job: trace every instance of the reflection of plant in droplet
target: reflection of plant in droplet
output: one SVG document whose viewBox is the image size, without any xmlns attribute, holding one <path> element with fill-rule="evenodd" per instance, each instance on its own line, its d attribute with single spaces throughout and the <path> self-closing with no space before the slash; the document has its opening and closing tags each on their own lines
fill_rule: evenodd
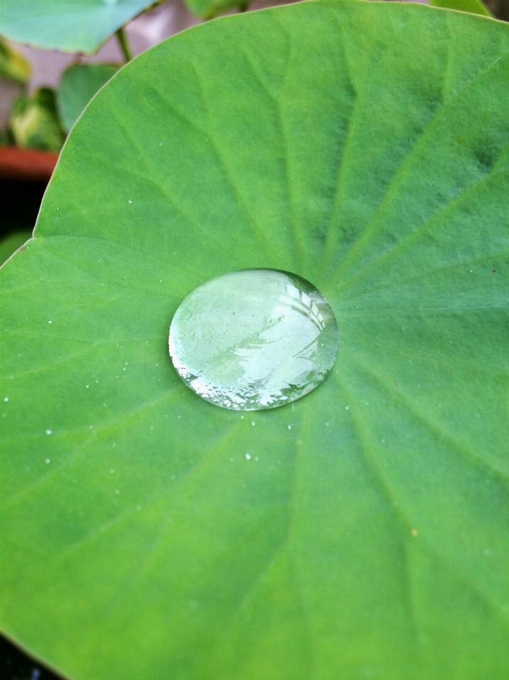
<svg viewBox="0 0 509 680">
<path fill-rule="evenodd" d="M 313 286 L 299 277 L 280 271 L 259 269 L 231 273 L 208 282 L 191 293 L 177 310 L 170 329 L 170 353 L 177 371 L 189 386 L 201 396 L 219 406 L 250 410 L 279 407 L 288 403 L 288 396 L 282 394 L 281 389 L 291 383 L 300 387 L 292 392 L 293 400 L 303 396 L 317 387 L 332 368 L 337 350 L 337 325 L 327 302 Z M 324 341 L 319 348 L 317 340 L 323 336 Z"/>
</svg>

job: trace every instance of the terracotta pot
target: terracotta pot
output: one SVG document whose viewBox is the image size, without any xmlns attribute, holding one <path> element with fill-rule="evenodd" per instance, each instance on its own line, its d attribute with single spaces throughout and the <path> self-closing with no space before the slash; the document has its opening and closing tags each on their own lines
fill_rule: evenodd
<svg viewBox="0 0 509 680">
<path fill-rule="evenodd" d="M 26 149 L 22 149 L 15 147 L 4 147 L 0 149 L 0 177 L 12 179 L 16 179 L 38 181 L 48 181 L 50 178 L 58 159 L 58 153 Z"/>
</svg>

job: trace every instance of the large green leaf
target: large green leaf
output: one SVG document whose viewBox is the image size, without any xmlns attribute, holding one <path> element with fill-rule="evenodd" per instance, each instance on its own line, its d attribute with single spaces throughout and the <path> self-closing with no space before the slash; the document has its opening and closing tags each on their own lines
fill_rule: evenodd
<svg viewBox="0 0 509 680">
<path fill-rule="evenodd" d="M 0 32 L 13 40 L 34 45 L 38 47 L 73 52 L 93 53 L 117 30 L 152 4 L 155 0 L 2 0 L 0 8 Z"/>
<path fill-rule="evenodd" d="M 89 105 L 67 142 L 43 204 L 34 239 L 3 270 L 2 409 L 6 449 L 2 465 L 2 625 L 7 634 L 62 671 L 81 680 L 345 680 L 367 678 L 386 680 L 502 679 L 509 675 L 509 610 L 508 313 L 509 27 L 492 20 L 419 6 L 315 2 L 219 20 L 181 34 L 125 66 Z M 191 392 L 176 375 L 167 354 L 168 327 L 179 302 L 198 285 L 225 272 L 256 267 L 285 269 L 307 278 L 323 292 L 334 309 L 341 333 L 337 364 L 323 385 L 291 406 L 245 414 L 215 407 Z"/>
</svg>

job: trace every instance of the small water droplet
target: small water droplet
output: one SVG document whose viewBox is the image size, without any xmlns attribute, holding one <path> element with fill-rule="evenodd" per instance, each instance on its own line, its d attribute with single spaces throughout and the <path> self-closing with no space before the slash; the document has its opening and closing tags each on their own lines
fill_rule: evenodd
<svg viewBox="0 0 509 680">
<path fill-rule="evenodd" d="M 5 396 L 3 399 L 4 402 L 9 402 L 9 397 Z"/>
<path fill-rule="evenodd" d="M 54 323 L 53 320 L 50 319 L 46 322 L 51 325 L 52 324 Z"/>
<path fill-rule="evenodd" d="M 51 435 L 53 431 L 52 430 L 51 428 L 47 428 L 45 431 L 46 435 Z"/>
<path fill-rule="evenodd" d="M 245 456 L 246 460 L 251 460 L 252 456 L 250 453 L 246 453 Z"/>
<path fill-rule="evenodd" d="M 291 430 L 292 429 L 292 425 L 290 424 L 288 424 L 287 427 L 288 430 Z"/>
<path fill-rule="evenodd" d="M 179 375 L 190 388 L 206 400 L 218 406 L 235 410 L 255 410 L 275 408 L 299 399 L 320 385 L 333 367 L 338 349 L 338 327 L 331 308 L 321 293 L 309 282 L 296 275 L 281 271 L 261 269 L 239 271 L 215 278 L 194 290 L 180 305 L 171 323 L 169 339 L 170 356 Z"/>
<path fill-rule="evenodd" d="M 50 464 L 51 463 L 51 459 L 47 458 L 46 457 L 45 462 L 46 464 Z"/>
<path fill-rule="evenodd" d="M 132 204 L 133 203 L 132 199 L 128 199 L 128 204 Z"/>
<path fill-rule="evenodd" d="M 347 412 L 350 408 L 351 407 L 347 405 L 346 407 L 345 405 L 345 410 L 347 410 Z"/>
</svg>

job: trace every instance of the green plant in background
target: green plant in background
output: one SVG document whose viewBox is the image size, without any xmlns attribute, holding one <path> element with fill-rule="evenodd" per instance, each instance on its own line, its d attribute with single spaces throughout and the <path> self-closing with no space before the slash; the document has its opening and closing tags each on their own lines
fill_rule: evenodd
<svg viewBox="0 0 509 680">
<path fill-rule="evenodd" d="M 105 2 L 101 0 L 74 0 L 70 1 L 52 0 L 45 2 L 43 12 L 35 12 L 32 0 L 17 2 L 5 0 L 0 11 L 0 33 L 12 40 L 48 49 L 54 49 L 76 53 L 91 54 L 97 51 L 108 38 L 117 33 L 124 56 L 128 60 L 131 56 L 122 27 L 127 22 L 155 3 L 145 0 L 122 0 L 118 2 Z M 108 80 L 118 67 L 110 64 L 75 64 L 65 72 L 57 93 L 43 87 L 31 97 L 24 96 L 15 101 L 9 124 L 10 139 L 19 147 L 56 151 L 61 148 L 64 137 L 62 130 L 68 132 L 71 126 L 95 92 Z M 19 79 L 19 65 L 23 76 L 23 85 L 28 83 L 26 62 L 5 39 L 0 46 L 0 74 L 10 79 Z"/>
<path fill-rule="evenodd" d="M 24 85 L 28 82 L 31 75 L 31 68 L 30 64 L 22 54 L 0 36 L 0 77 Z"/>
<path fill-rule="evenodd" d="M 425 7 L 336 1 L 307 3 L 224 19 L 190 30 L 152 49 L 118 72 L 95 98 L 72 131 L 46 195 L 33 239 L 2 270 L 2 421 L 5 433 L 1 475 L 1 625 L 6 634 L 72 679 L 290 680 L 376 678 L 380 680 L 504 679 L 509 673 L 508 616 L 509 501 L 506 435 L 509 377 L 507 361 L 509 241 L 507 228 L 509 163 L 509 26 L 493 20 Z M 168 326 L 181 300 L 205 280 L 246 267 L 283 269 L 307 278 L 325 294 L 338 320 L 341 347 L 333 372 L 319 388 L 291 406 L 245 414 L 214 407 L 188 390 L 176 375 L 167 354 Z"/>
<path fill-rule="evenodd" d="M 492 16 L 492 15 L 488 8 L 479 0 L 430 0 L 430 5 L 437 7 L 452 9 L 467 12 L 484 16 Z"/>
<path fill-rule="evenodd" d="M 154 4 L 153 0 L 77 0 L 45 0 L 44 7 L 35 12 L 32 0 L 3 0 L 0 12 L 0 33 L 17 42 L 30 44 L 41 48 L 59 50 L 64 52 L 93 54 L 117 31 L 133 18 Z"/>
<path fill-rule="evenodd" d="M 129 61 L 132 57 L 130 46 L 123 29 L 124 25 L 141 13 L 149 10 L 160 3 L 144 0 L 121 0 L 117 2 L 105 2 L 101 0 L 45 0 L 43 12 L 35 12 L 32 0 L 4 0 L 0 13 L 0 33 L 11 40 L 44 48 L 74 53 L 78 55 L 96 53 L 106 40 L 116 34 L 125 60 Z M 10 142 L 20 147 L 54 151 L 59 151 L 63 142 L 62 129 L 68 131 L 90 99 L 119 67 L 111 64 L 75 64 L 67 70 L 57 91 L 53 92 L 48 88 L 42 88 L 30 97 L 25 95 L 14 102 L 7 133 L 3 132 L 4 143 Z M 27 86 L 30 73 L 30 64 L 10 43 L 0 37 L 0 76 Z M 246 0 L 190 0 L 189 7 L 198 17 L 211 18 L 222 12 L 236 8 L 247 9 Z M 58 100 L 58 109 L 49 100 Z"/>
<path fill-rule="evenodd" d="M 20 97 L 14 103 L 10 119 L 10 130 L 17 145 L 24 148 L 31 148 L 59 152 L 64 140 L 64 133 L 58 119 L 55 91 L 49 88 L 40 88 L 30 97 Z"/>
</svg>

